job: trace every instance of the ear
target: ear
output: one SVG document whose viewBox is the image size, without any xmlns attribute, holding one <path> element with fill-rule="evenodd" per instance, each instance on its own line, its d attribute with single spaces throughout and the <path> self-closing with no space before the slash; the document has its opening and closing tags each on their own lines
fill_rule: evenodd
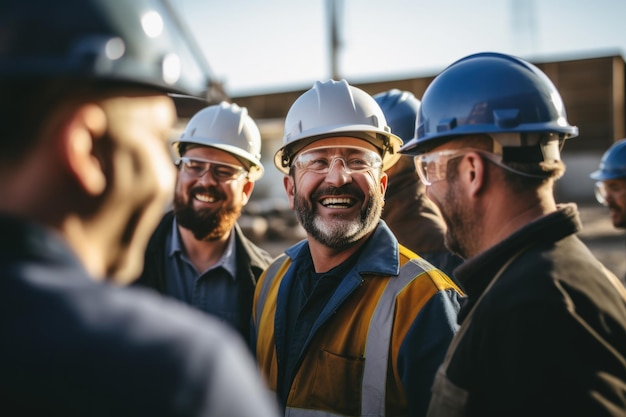
<svg viewBox="0 0 626 417">
<path fill-rule="evenodd" d="M 97 143 L 106 131 L 107 122 L 105 112 L 101 107 L 94 104 L 86 104 L 75 110 L 62 128 L 61 154 L 64 162 L 70 173 L 85 192 L 93 196 L 99 195 L 106 189 L 106 176 L 96 150 L 98 148 Z"/>
<path fill-rule="evenodd" d="M 290 175 L 286 176 L 284 176 L 283 181 L 284 188 L 286 192 L 288 199 L 290 207 L 290 209 L 294 210 L 295 189 L 294 178 Z"/>
<path fill-rule="evenodd" d="M 251 195 L 254 188 L 254 184 L 256 184 L 252 181 L 248 181 L 244 184 L 243 189 L 243 205 L 246 205 L 249 200 Z"/>
<path fill-rule="evenodd" d="M 462 181 L 466 182 L 467 189 L 471 196 L 476 196 L 485 189 L 487 178 L 486 162 L 477 152 L 471 152 L 466 155 L 463 162 L 459 168 Z"/>
<path fill-rule="evenodd" d="M 388 175 L 386 172 L 382 172 L 381 176 L 379 181 L 381 194 L 384 196 L 385 195 L 388 184 Z"/>
</svg>

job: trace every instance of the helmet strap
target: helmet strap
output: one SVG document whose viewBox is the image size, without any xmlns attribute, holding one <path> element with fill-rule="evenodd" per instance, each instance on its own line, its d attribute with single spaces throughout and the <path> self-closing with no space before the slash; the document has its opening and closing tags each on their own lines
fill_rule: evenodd
<svg viewBox="0 0 626 417">
<path fill-rule="evenodd" d="M 503 162 L 535 163 L 546 162 L 552 162 L 561 160 L 560 155 L 561 142 L 557 134 L 528 133 L 498 133 L 490 135 L 494 142 L 494 153 L 503 155 Z"/>
</svg>

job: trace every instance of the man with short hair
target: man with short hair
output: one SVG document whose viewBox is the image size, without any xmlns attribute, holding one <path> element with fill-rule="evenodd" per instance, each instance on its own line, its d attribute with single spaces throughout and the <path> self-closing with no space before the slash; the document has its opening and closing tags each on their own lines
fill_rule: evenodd
<svg viewBox="0 0 626 417">
<path fill-rule="evenodd" d="M 290 205 L 307 234 L 307 238 L 288 249 L 263 274 L 256 289 L 253 313 L 257 360 L 269 384 L 289 416 L 334 415 L 365 416 L 401 415 L 422 416 L 426 409 L 435 372 L 456 329 L 455 321 L 461 293 L 454 283 L 441 271 L 400 244 L 380 218 L 387 184 L 386 170 L 396 162 L 401 139 L 391 133 L 380 108 L 371 96 L 344 81 L 318 82 L 294 102 L 286 117 L 283 146 L 275 154 L 275 165 L 285 176 L 283 182 Z"/>
<path fill-rule="evenodd" d="M 145 268 L 137 283 L 178 299 L 228 323 L 248 341 L 250 334 L 250 319 L 253 293 L 258 277 L 271 261 L 270 255 L 248 240 L 237 223 L 243 208 L 250 198 L 255 182 L 263 175 L 263 167 L 260 161 L 261 139 L 259 129 L 244 107 L 223 102 L 198 111 L 189 121 L 182 135 L 174 144 L 179 157 L 176 162 L 178 170 L 172 211 L 165 214 L 149 243 L 145 258 Z"/>
<path fill-rule="evenodd" d="M 424 93 L 417 122 L 416 137 L 402 147 L 401 152 L 413 155 L 418 173 L 425 184 L 428 197 L 438 205 L 448 226 L 445 245 L 466 260 L 453 273 L 469 296 L 459 314 L 460 329 L 452 343 L 435 381 L 428 416 L 623 416 L 626 411 L 626 291 L 617 278 L 598 261 L 576 235 L 582 226 L 575 204 L 556 204 L 553 184 L 566 170 L 559 153 L 564 142 L 578 134 L 578 128 L 569 124 L 559 92 L 545 74 L 532 64 L 510 55 L 495 53 L 478 53 L 458 60 L 437 76 Z"/>
</svg>

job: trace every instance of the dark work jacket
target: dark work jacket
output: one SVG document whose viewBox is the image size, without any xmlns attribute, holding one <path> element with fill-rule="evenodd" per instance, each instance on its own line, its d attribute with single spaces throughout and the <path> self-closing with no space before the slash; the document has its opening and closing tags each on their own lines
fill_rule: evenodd
<svg viewBox="0 0 626 417">
<path fill-rule="evenodd" d="M 608 272 L 576 235 L 581 225 L 575 204 L 570 204 L 525 226 L 498 244 L 467 261 L 454 272 L 464 287 L 468 298 L 459 315 L 462 326 L 472 305 L 477 305 L 472 318 L 451 359 L 447 372 L 448 379 L 467 394 L 457 396 L 431 412 L 437 416 L 447 416 L 453 400 L 464 403 L 465 416 L 495 417 L 538 416 L 626 416 L 626 301 L 620 295 L 619 287 L 613 284 Z M 505 270 L 479 303 L 475 304 L 491 280 L 505 263 L 522 250 L 521 254 Z"/>
<path fill-rule="evenodd" d="M 233 417 L 276 417 L 260 380 L 256 380 L 257 373 L 253 358 L 235 331 L 215 319 L 185 305 L 141 288 L 122 288 L 92 279 L 66 243 L 59 235 L 36 225 L 0 216 L 0 416 L 127 417 L 145 416 L 196 417 L 226 415 Z"/>
<path fill-rule="evenodd" d="M 250 320 L 254 291 L 258 278 L 273 258 L 267 252 L 255 245 L 245 237 L 239 226 L 235 225 L 234 231 L 236 242 L 236 279 L 240 288 L 240 305 L 245 306 L 246 310 L 241 313 L 241 321 L 237 329 L 247 342 L 250 337 Z M 155 289 L 160 293 L 167 294 L 165 275 L 167 258 L 165 253 L 166 239 L 174 220 L 173 212 L 169 211 L 163 218 L 149 241 L 145 257 L 144 271 L 134 285 L 149 287 Z"/>
</svg>

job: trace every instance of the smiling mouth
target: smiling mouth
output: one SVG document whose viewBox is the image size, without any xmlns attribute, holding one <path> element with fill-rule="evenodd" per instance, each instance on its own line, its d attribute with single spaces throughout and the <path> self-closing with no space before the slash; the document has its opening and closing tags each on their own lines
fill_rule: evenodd
<svg viewBox="0 0 626 417">
<path fill-rule="evenodd" d="M 353 206 L 356 202 L 356 200 L 351 198 L 345 197 L 340 198 L 338 197 L 327 197 L 329 198 L 324 198 L 319 201 L 322 206 L 329 208 L 348 208 Z"/>
<path fill-rule="evenodd" d="M 217 199 L 215 195 L 211 194 L 205 194 L 195 193 L 194 195 L 194 199 L 205 203 L 213 203 L 217 201 L 219 200 Z"/>
</svg>

